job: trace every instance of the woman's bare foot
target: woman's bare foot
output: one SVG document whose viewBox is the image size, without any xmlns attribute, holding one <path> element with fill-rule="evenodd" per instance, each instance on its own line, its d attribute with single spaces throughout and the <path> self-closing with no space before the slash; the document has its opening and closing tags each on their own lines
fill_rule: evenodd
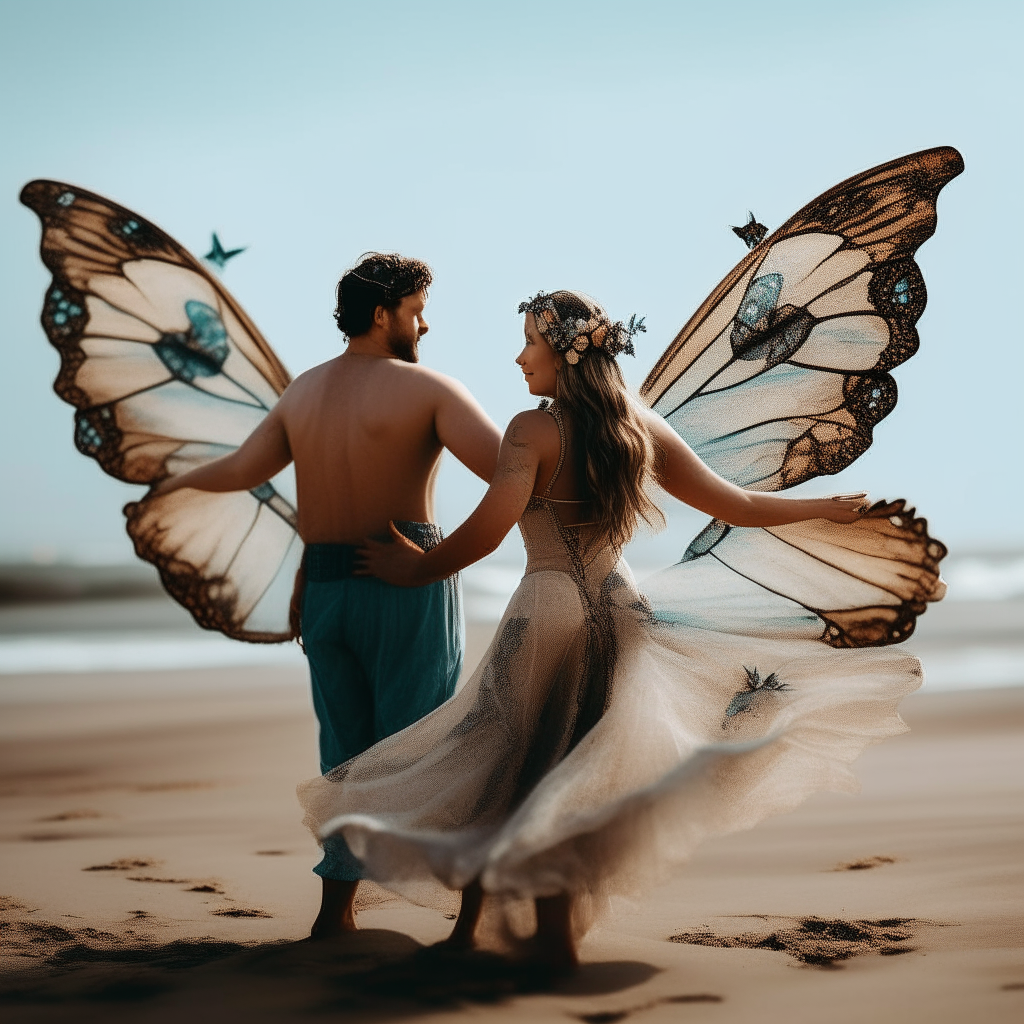
<svg viewBox="0 0 1024 1024">
<path fill-rule="evenodd" d="M 571 894 L 563 893 L 556 896 L 535 899 L 537 930 L 532 940 L 529 958 L 542 967 L 559 975 L 571 974 L 578 966 L 578 959 L 571 927 L 572 899 Z"/>
<path fill-rule="evenodd" d="M 358 881 L 342 881 L 322 878 L 323 887 L 321 908 L 312 926 L 309 938 L 312 941 L 328 940 L 358 930 L 355 920 L 353 905 Z"/>
<path fill-rule="evenodd" d="M 475 931 L 481 913 L 483 898 L 483 891 L 479 881 L 472 881 L 462 892 L 460 911 L 452 932 L 447 939 L 435 944 L 434 948 L 453 950 L 468 950 L 473 948 Z"/>
</svg>

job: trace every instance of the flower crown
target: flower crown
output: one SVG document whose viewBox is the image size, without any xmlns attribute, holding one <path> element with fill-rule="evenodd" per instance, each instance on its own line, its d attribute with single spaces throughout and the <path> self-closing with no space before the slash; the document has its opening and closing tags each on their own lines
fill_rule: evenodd
<svg viewBox="0 0 1024 1024">
<path fill-rule="evenodd" d="M 646 331 L 644 320 L 633 315 L 627 325 L 620 321 L 613 323 L 600 307 L 590 314 L 589 319 L 577 318 L 562 318 L 551 295 L 540 291 L 534 297 L 519 304 L 518 313 L 533 312 L 538 331 L 543 335 L 556 353 L 563 354 L 567 362 L 574 366 L 592 347 L 613 359 L 620 353 L 635 355 L 632 339 L 635 334 Z"/>
</svg>

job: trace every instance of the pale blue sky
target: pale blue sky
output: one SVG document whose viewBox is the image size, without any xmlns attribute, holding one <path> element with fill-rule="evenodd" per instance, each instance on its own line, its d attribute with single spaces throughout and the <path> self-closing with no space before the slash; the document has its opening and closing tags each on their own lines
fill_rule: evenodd
<svg viewBox="0 0 1024 1024">
<path fill-rule="evenodd" d="M 0 513 L 0 558 L 26 557 L 34 547 L 93 554 L 124 546 L 120 505 L 140 491 L 109 479 L 71 447 L 71 412 L 50 391 L 58 360 L 37 322 L 47 275 L 37 257 L 38 222 L 16 197 L 31 177 L 60 178 L 114 198 L 159 224 L 196 253 L 205 252 L 214 229 L 228 246 L 249 245 L 223 277 L 294 373 L 335 354 L 341 342 L 330 315 L 336 276 L 366 249 L 397 250 L 427 259 L 436 271 L 424 361 L 465 381 L 501 425 L 529 402 L 512 361 L 521 341 L 517 302 L 541 288 L 576 287 L 596 295 L 616 317 L 645 314 L 649 329 L 626 373 L 637 384 L 682 323 L 746 250 L 728 229 L 752 210 L 771 228 L 838 180 L 895 156 L 944 143 L 960 148 L 968 169 L 939 198 L 939 232 L 918 253 L 930 294 L 919 355 L 896 371 L 901 403 L 876 431 L 875 447 L 841 477 L 814 485 L 819 492 L 856 486 L 914 501 L 939 536 L 960 547 L 1024 545 L 1020 471 L 1022 336 L 1020 315 L 1021 97 L 1019 3 L 865 2 L 435 2 L 139 2 L 6 0 L 0 8 L 0 77 L 3 99 L 0 168 L 0 263 L 4 311 L 0 470 L 7 494 Z M 446 466 L 438 514 L 451 527 L 472 507 L 481 490 L 459 467 Z M 690 538 L 678 523 L 660 547 L 676 555 Z"/>
</svg>

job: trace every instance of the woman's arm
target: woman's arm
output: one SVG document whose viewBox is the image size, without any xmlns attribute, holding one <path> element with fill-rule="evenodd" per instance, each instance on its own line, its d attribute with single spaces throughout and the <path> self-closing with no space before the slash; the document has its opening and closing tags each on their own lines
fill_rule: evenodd
<svg viewBox="0 0 1024 1024">
<path fill-rule="evenodd" d="M 182 474 L 165 479 L 156 487 L 156 493 L 165 494 L 183 488 L 217 492 L 248 490 L 268 481 L 292 461 L 292 456 L 283 424 L 276 406 L 236 451 Z"/>
<path fill-rule="evenodd" d="M 391 525 L 392 544 L 369 540 L 360 547 L 363 564 L 356 574 L 375 576 L 393 585 L 420 586 L 445 578 L 494 551 L 523 514 L 535 486 L 541 450 L 547 437 L 544 429 L 551 419 L 547 414 L 534 411 L 520 414 L 512 420 L 502 440 L 493 480 L 477 508 L 455 532 L 426 554 Z"/>
<path fill-rule="evenodd" d="M 865 506 L 865 494 L 806 499 L 785 497 L 777 494 L 745 490 L 720 477 L 706 465 L 675 432 L 665 420 L 651 412 L 645 410 L 645 417 L 659 450 L 658 483 L 670 494 L 689 505 L 732 525 L 743 527 L 760 527 L 775 526 L 810 519 L 823 518 L 842 523 L 852 522 L 859 518 Z"/>
</svg>

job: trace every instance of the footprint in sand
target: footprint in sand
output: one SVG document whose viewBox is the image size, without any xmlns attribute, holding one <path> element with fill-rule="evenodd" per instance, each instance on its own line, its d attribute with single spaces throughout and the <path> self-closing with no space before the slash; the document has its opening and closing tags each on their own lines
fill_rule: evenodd
<svg viewBox="0 0 1024 1024">
<path fill-rule="evenodd" d="M 874 856 L 838 865 L 831 870 L 834 872 L 867 870 L 885 865 L 897 863 L 899 858 L 888 856 Z"/>
<path fill-rule="evenodd" d="M 20 836 L 22 842 L 54 842 L 71 840 L 94 839 L 106 835 L 106 833 L 92 831 L 90 832 L 50 832 L 30 833 Z"/>
<path fill-rule="evenodd" d="M 282 856 L 287 855 L 289 851 L 276 849 L 272 849 L 270 850 L 265 850 L 255 851 L 255 855 L 264 856 Z"/>
<path fill-rule="evenodd" d="M 717 934 L 708 927 L 671 936 L 669 941 L 710 947 L 760 949 L 785 952 L 806 966 L 824 969 L 839 969 L 840 962 L 858 956 L 873 953 L 884 956 L 895 956 L 913 952 L 915 948 L 905 944 L 914 937 L 916 929 L 921 926 L 942 926 L 937 922 L 905 918 L 848 921 L 815 917 L 789 918 L 754 915 L 770 926 L 765 930 L 737 934 Z"/>
<path fill-rule="evenodd" d="M 76 809 L 36 819 L 37 822 L 42 823 L 59 822 L 90 819 L 96 819 L 106 817 L 101 812 L 89 809 Z"/>
<path fill-rule="evenodd" d="M 150 858 L 120 858 L 104 864 L 90 866 L 82 869 L 84 871 L 94 872 L 101 871 L 128 871 L 155 866 L 160 862 Z"/>
<path fill-rule="evenodd" d="M 215 910 L 210 913 L 215 916 L 234 918 L 272 918 L 272 915 L 263 910 L 255 908 L 228 908 L 226 909 Z"/>
<path fill-rule="evenodd" d="M 218 785 L 214 782 L 193 780 L 194 781 L 177 781 L 146 783 L 135 784 L 129 788 L 137 792 L 148 793 L 185 791 L 214 788 Z"/>
<path fill-rule="evenodd" d="M 192 880 L 187 879 L 169 878 L 147 876 L 129 876 L 128 880 L 138 882 L 168 884 L 186 884 Z"/>
<path fill-rule="evenodd" d="M 719 1003 L 724 1001 L 722 996 L 708 993 L 694 993 L 665 997 L 640 1005 L 620 1010 L 599 1011 L 573 1015 L 586 1024 L 613 1024 L 636 1013 L 652 1009 L 661 1005 L 672 1004 Z"/>
<path fill-rule="evenodd" d="M 158 865 L 159 861 L 148 858 L 121 858 L 105 864 L 89 866 L 81 870 L 90 872 L 109 871 L 125 872 Z M 192 879 L 146 875 L 129 875 L 127 880 L 143 883 L 188 885 L 194 881 Z M 202 883 L 194 886 L 184 891 L 221 894 L 224 890 L 211 883 Z"/>
</svg>

